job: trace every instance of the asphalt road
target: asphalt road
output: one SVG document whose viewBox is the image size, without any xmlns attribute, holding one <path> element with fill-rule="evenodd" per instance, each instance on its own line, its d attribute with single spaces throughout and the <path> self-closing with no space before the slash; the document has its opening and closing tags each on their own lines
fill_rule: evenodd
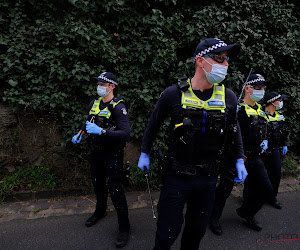
<svg viewBox="0 0 300 250">
<path fill-rule="evenodd" d="M 0 223 L 0 249 L 65 249 L 115 249 L 114 242 L 117 232 L 117 223 L 115 211 L 111 211 L 104 219 L 94 226 L 90 228 L 85 228 L 84 223 L 89 215 L 87 214 L 54 216 L 44 218 L 32 219 L 16 219 Z M 278 198 L 282 202 L 284 206 L 282 210 L 278 210 L 267 205 L 266 204 L 256 217 L 263 227 L 262 232 L 256 232 L 247 228 L 242 219 L 236 215 L 235 209 L 239 207 L 241 201 L 240 198 L 230 197 L 226 205 L 221 222 L 223 227 L 224 234 L 221 236 L 216 236 L 208 229 L 206 234 L 200 244 L 200 249 L 300 249 L 300 191 L 280 193 Z M 132 229 L 132 233 L 128 244 L 124 249 L 137 250 L 152 249 L 156 230 L 156 220 L 152 219 L 152 213 L 150 207 L 145 208 L 135 209 L 129 210 Z M 179 237 L 171 249 L 180 249 L 180 235 Z"/>
</svg>

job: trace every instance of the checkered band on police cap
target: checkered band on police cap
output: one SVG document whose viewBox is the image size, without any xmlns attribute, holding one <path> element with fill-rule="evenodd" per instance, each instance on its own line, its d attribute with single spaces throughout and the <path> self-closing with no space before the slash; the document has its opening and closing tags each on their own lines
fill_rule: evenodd
<svg viewBox="0 0 300 250">
<path fill-rule="evenodd" d="M 119 85 L 118 84 L 116 77 L 113 73 L 109 72 L 104 72 L 102 73 L 97 77 L 96 78 L 98 81 L 111 83 L 115 85 Z"/>
<path fill-rule="evenodd" d="M 238 55 L 240 51 L 240 46 L 237 44 L 232 44 L 228 45 L 223 41 L 217 38 L 206 38 L 200 42 L 196 48 L 196 49 L 193 56 L 195 62 L 198 57 L 201 57 L 207 54 L 211 53 L 218 54 L 227 51 L 229 57 L 234 57 Z"/>
<path fill-rule="evenodd" d="M 281 95 L 280 94 L 266 101 L 268 103 L 269 103 L 276 100 L 277 99 L 281 98 Z"/>
<path fill-rule="evenodd" d="M 274 92 L 269 92 L 265 94 L 264 98 L 264 102 L 268 104 L 279 99 L 284 99 L 288 97 L 289 96 L 282 94 L 284 95 L 282 95 L 277 92 L 273 91 Z"/>
<path fill-rule="evenodd" d="M 267 82 L 263 76 L 259 74 L 251 74 L 248 81 L 247 80 L 246 85 L 259 85 L 259 83 L 262 83 Z"/>
<path fill-rule="evenodd" d="M 209 53 L 210 52 L 222 47 L 227 47 L 228 45 L 223 41 L 217 38 L 214 38 L 216 42 L 216 43 L 210 46 L 211 47 L 204 48 L 203 46 L 203 50 L 199 51 L 194 57 L 194 61 L 196 61 L 197 58 Z"/>
</svg>

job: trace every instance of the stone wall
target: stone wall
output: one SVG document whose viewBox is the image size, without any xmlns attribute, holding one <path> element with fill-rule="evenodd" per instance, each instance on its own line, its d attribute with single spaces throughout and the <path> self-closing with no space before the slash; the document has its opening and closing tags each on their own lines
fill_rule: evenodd
<svg viewBox="0 0 300 250">
<path fill-rule="evenodd" d="M 62 136 L 59 130 L 59 122 L 57 118 L 48 114 L 38 114 L 30 110 L 19 111 L 15 113 L 6 105 L 0 103 L 0 114 L 1 118 L 0 123 L 0 130 L 1 134 L 0 141 L 0 169 L 5 169 L 11 172 L 21 166 L 38 165 L 45 164 L 53 167 L 70 167 L 70 165 L 74 165 L 74 162 L 67 153 L 65 148 L 61 146 Z M 126 145 L 124 161 L 130 161 L 131 165 L 137 163 L 140 152 L 138 143 L 131 142 Z M 78 131 L 73 131 L 75 135 Z"/>
<path fill-rule="evenodd" d="M 18 152 L 17 151 L 16 139 L 17 135 L 16 129 L 17 125 L 17 118 L 12 112 L 8 106 L 1 104 L 0 105 L 0 159 L 0 168 L 6 167 L 9 171 L 13 171 L 17 160 L 14 156 L 16 156 Z"/>
</svg>

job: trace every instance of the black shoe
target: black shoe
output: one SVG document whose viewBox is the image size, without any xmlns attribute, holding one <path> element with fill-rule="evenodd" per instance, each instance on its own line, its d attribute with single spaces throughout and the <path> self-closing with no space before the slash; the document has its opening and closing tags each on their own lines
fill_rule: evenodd
<svg viewBox="0 0 300 250">
<path fill-rule="evenodd" d="M 276 201 L 272 203 L 270 203 L 271 205 L 272 206 L 277 209 L 282 209 L 282 204 L 280 202 Z"/>
<path fill-rule="evenodd" d="M 247 223 L 247 226 L 256 231 L 261 231 L 262 229 L 261 225 L 257 222 L 253 215 L 252 217 L 247 216 L 244 214 L 238 209 L 236 211 L 237 213 L 240 217 L 245 219 Z"/>
<path fill-rule="evenodd" d="M 130 229 L 129 231 L 123 232 L 119 232 L 119 233 L 116 240 L 115 245 L 117 248 L 121 248 L 125 246 L 127 244 L 129 237 L 130 233 Z"/>
<path fill-rule="evenodd" d="M 88 227 L 90 227 L 96 224 L 100 219 L 104 218 L 107 214 L 106 211 L 104 214 L 100 215 L 95 214 L 95 213 L 85 222 L 85 226 Z"/>
<path fill-rule="evenodd" d="M 219 236 L 222 235 L 223 231 L 222 233 L 222 229 L 218 218 L 211 218 L 210 223 L 210 228 L 211 230 L 214 234 Z"/>
<path fill-rule="evenodd" d="M 253 216 L 252 218 L 246 219 L 247 223 L 248 226 L 252 229 L 256 231 L 261 231 L 262 229 L 261 225 L 256 220 Z"/>
</svg>

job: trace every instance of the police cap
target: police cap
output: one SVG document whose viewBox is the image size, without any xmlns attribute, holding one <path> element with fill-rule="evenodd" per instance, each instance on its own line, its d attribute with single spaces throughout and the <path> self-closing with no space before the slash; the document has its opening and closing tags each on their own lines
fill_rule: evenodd
<svg viewBox="0 0 300 250">
<path fill-rule="evenodd" d="M 258 74 L 251 74 L 249 77 L 248 82 L 247 80 L 246 85 L 254 86 L 263 85 L 261 84 L 265 84 L 269 81 L 265 80 L 265 79 L 262 75 Z"/>
<path fill-rule="evenodd" d="M 238 55 L 240 51 L 240 47 L 238 44 L 234 44 L 228 45 L 223 41 L 217 38 L 208 38 L 206 39 L 201 41 L 198 45 L 194 53 L 194 62 L 200 56 L 206 55 L 206 54 L 210 53 L 217 54 L 226 51 L 228 52 L 228 55 L 233 57 Z"/>
<path fill-rule="evenodd" d="M 109 72 L 105 72 L 101 73 L 98 77 L 95 77 L 93 78 L 101 82 L 106 83 L 110 83 L 116 85 L 118 85 L 117 79 L 115 75 L 113 73 Z"/>
<path fill-rule="evenodd" d="M 267 104 L 268 104 L 279 99 L 284 99 L 288 97 L 287 95 L 282 95 L 277 92 L 268 92 L 270 93 L 266 93 L 264 98 L 264 102 Z"/>
</svg>

